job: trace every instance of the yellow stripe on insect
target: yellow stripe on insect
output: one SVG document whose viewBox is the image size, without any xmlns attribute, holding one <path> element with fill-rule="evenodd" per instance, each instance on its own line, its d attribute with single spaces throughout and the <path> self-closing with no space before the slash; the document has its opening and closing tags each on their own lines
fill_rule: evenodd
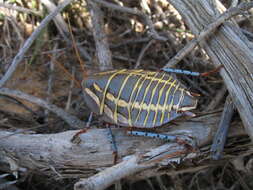
<svg viewBox="0 0 253 190">
<path fill-rule="evenodd" d="M 105 104 L 104 106 L 105 114 L 106 115 L 110 118 L 113 119 L 113 113 L 111 109 Z"/>
<path fill-rule="evenodd" d="M 106 98 L 111 101 L 115 104 L 116 104 L 116 99 L 113 94 L 112 94 L 108 92 L 106 95 Z M 127 107 L 128 105 L 128 104 L 125 100 L 119 99 L 118 102 L 118 106 L 123 107 Z"/>
<path fill-rule="evenodd" d="M 171 88 L 175 86 L 176 80 L 174 80 L 170 85 L 170 86 L 166 92 L 165 99 L 162 111 L 162 115 L 161 118 L 160 123 L 163 123 L 164 119 L 165 112 L 167 104 L 168 98 L 168 97 L 170 93 Z"/>
<path fill-rule="evenodd" d="M 181 92 L 180 97 L 178 103 L 175 107 L 174 109 L 177 111 L 179 110 L 179 105 L 180 107 L 181 102 L 183 102 L 184 96 L 184 89 L 181 89 Z"/>
<path fill-rule="evenodd" d="M 180 82 L 175 88 L 173 93 L 171 102 L 170 102 L 168 110 L 168 119 L 170 117 L 170 113 L 172 109 L 174 101 L 174 97 L 176 92 L 178 89 L 180 85 Z"/>
<path fill-rule="evenodd" d="M 114 118 L 113 116 L 115 122 L 117 123 L 117 108 L 120 97 L 123 90 L 128 80 L 132 75 L 134 73 L 129 73 L 131 74 L 127 75 L 123 82 L 121 86 L 117 97 L 115 101 Z"/>
<path fill-rule="evenodd" d="M 108 92 L 106 95 L 106 98 L 111 101 L 114 102 L 115 97 L 113 96 L 114 95 Z"/>
<path fill-rule="evenodd" d="M 140 80 L 146 77 L 144 76 L 140 76 L 135 85 L 132 91 L 131 90 L 131 95 L 130 95 L 128 107 L 127 106 L 128 112 L 128 120 L 129 126 L 132 126 L 131 112 L 133 108 L 132 106 L 133 104 L 132 100 L 133 96 L 133 95 L 135 92 L 138 86 L 140 81 L 142 81 Z M 137 98 L 137 93 L 136 96 Z M 131 107 L 131 111 L 130 109 Z"/>
<path fill-rule="evenodd" d="M 97 97 L 95 93 L 92 92 L 89 88 L 85 88 L 84 91 L 94 100 L 98 107 L 100 106 L 100 102 L 98 97 Z"/>
<path fill-rule="evenodd" d="M 147 78 L 148 77 L 144 77 L 144 80 L 139 84 L 141 85 L 137 86 L 138 90 L 135 97 L 133 102 L 136 102 L 136 100 L 138 97 L 143 85 Z M 131 112 L 133 108 L 133 104 L 131 107 Z"/>
<path fill-rule="evenodd" d="M 111 75 L 108 80 L 106 86 L 104 90 L 102 99 L 100 107 L 100 112 L 98 113 L 103 114 L 104 106 L 105 99 L 106 93 L 110 83 L 111 83 L 111 80 L 117 75 L 127 70 L 125 69 L 121 70 L 119 70 L 119 71 Z"/>
<path fill-rule="evenodd" d="M 145 71 L 143 69 L 133 70 L 129 70 L 123 69 L 126 70 L 120 73 L 125 74 L 129 74 L 129 72 L 131 72 L 139 75 L 140 72 Z M 110 74 L 120 71 L 118 70 L 109 70 L 111 71 L 107 71 L 96 73 L 94 74 L 97 75 L 101 76 Z"/>
<path fill-rule="evenodd" d="M 144 127 L 146 124 L 150 113 L 151 105 L 154 109 L 155 107 L 154 103 L 153 105 L 152 103 L 154 96 L 156 90 L 160 83 L 164 78 L 166 74 L 164 72 L 161 78 L 160 78 L 155 86 L 152 91 L 150 100 L 147 111 L 147 114 L 144 121 Z M 157 105 L 159 105 L 159 102 L 157 102 Z"/>
<path fill-rule="evenodd" d="M 115 104 L 116 100 L 116 96 L 115 98 L 114 95 L 108 92 L 106 95 L 106 98 Z M 119 99 L 118 102 L 118 106 L 121 107 L 127 107 L 129 106 L 129 102 L 128 104 L 125 100 L 122 99 Z M 162 110 L 163 106 L 161 105 L 157 105 L 159 106 L 152 104 L 151 103 L 150 108 L 153 111 L 157 110 L 155 109 Z M 133 102 L 133 108 L 138 109 L 142 108 L 141 107 L 140 103 L 138 102 Z M 143 110 L 147 110 L 149 107 L 145 102 L 142 107 Z"/>
<path fill-rule="evenodd" d="M 102 89 L 95 83 L 93 83 L 93 86 L 96 91 L 101 92 L 102 92 Z"/>
<path fill-rule="evenodd" d="M 153 125 L 155 125 L 156 120 L 158 112 L 158 109 L 160 112 L 159 106 L 161 105 L 159 105 L 162 95 L 164 91 L 165 86 L 170 83 L 170 82 L 172 78 L 172 76 L 170 76 L 168 80 L 167 78 L 167 82 L 165 83 L 164 84 L 162 87 L 159 91 L 158 99 L 157 104 L 158 102 L 158 106 L 156 107 L 155 114 L 153 121 Z M 161 111 L 163 109 L 163 105 L 162 107 Z M 166 103 L 165 101 L 164 104 Z"/>
<path fill-rule="evenodd" d="M 140 116 L 141 111 L 146 97 L 149 89 L 153 81 L 153 79 L 157 79 L 155 77 L 159 74 L 158 71 L 150 81 L 148 85 L 145 90 L 142 100 L 140 110 L 139 108 L 138 114 L 136 118 L 135 122 L 137 122 Z"/>
</svg>

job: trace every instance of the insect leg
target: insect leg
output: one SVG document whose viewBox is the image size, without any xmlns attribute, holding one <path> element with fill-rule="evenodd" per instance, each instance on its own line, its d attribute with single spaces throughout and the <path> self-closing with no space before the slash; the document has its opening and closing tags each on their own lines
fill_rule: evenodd
<svg viewBox="0 0 253 190">
<path fill-rule="evenodd" d="M 84 133 L 86 133 L 88 129 L 90 126 L 91 121 L 93 116 L 93 112 L 91 112 L 89 116 L 88 122 L 86 124 L 85 128 L 82 129 L 76 133 L 75 134 L 72 138 L 71 141 L 73 143 L 78 144 L 82 141 L 81 140 L 79 136 Z"/>
<path fill-rule="evenodd" d="M 131 135 L 140 136 L 144 136 L 149 137 L 156 138 L 169 141 L 174 142 L 178 141 L 177 140 L 177 136 L 173 135 L 169 135 L 157 133 L 146 132 L 140 131 L 134 131 L 130 130 L 126 132 L 128 133 L 127 134 Z"/>
<path fill-rule="evenodd" d="M 144 136 L 149 137 L 156 138 L 164 140 L 171 142 L 174 142 L 180 145 L 183 145 L 187 147 L 188 149 L 193 150 L 196 148 L 196 142 L 190 137 L 186 135 L 172 135 L 156 133 L 147 132 L 139 131 L 134 131 L 130 130 L 126 132 L 128 133 L 126 134 L 140 136 Z"/>
<path fill-rule="evenodd" d="M 187 70 L 178 69 L 170 68 L 163 68 L 162 71 L 174 73 L 184 74 L 187 75 L 195 76 L 199 76 L 202 74 L 198 72 L 194 72 Z"/>
<path fill-rule="evenodd" d="M 223 66 L 221 65 L 216 68 L 210 71 L 202 73 L 189 71 L 189 70 L 176 69 L 172 68 L 163 68 L 162 71 L 174 73 L 189 75 L 194 76 L 207 76 L 214 73 L 218 72 Z"/>
<path fill-rule="evenodd" d="M 109 124 L 106 124 L 106 125 L 108 129 L 108 133 L 107 133 L 109 141 L 110 141 L 112 151 L 113 151 L 114 160 L 114 164 L 115 164 L 117 163 L 118 153 L 117 147 L 114 135 L 113 134 L 111 128 Z"/>
</svg>

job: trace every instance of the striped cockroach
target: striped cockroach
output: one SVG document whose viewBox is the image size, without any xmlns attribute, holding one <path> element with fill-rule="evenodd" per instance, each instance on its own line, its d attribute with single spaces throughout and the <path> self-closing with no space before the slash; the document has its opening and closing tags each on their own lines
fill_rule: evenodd
<svg viewBox="0 0 253 190">
<path fill-rule="evenodd" d="M 195 115 L 189 112 L 197 107 L 197 100 L 192 93 L 185 88 L 176 78 L 164 71 L 158 72 L 139 70 L 131 70 L 123 69 L 121 70 L 115 70 L 97 73 L 90 76 L 82 82 L 82 86 L 84 95 L 84 99 L 91 111 L 101 116 L 104 121 L 113 124 L 121 126 L 144 128 L 152 128 L 161 126 L 183 115 Z"/>
</svg>

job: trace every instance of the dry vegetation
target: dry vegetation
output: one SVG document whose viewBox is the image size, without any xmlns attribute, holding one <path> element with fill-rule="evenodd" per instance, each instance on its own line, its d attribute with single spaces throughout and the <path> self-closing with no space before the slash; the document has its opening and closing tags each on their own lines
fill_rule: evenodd
<svg viewBox="0 0 253 190">
<path fill-rule="evenodd" d="M 68 113 L 84 121 L 88 120 L 90 112 L 82 100 L 82 94 L 79 82 L 89 74 L 100 70 L 125 68 L 129 69 L 140 68 L 157 71 L 166 65 L 172 57 L 195 37 L 175 8 L 167 0 L 120 1 L 116 0 L 106 1 L 123 9 L 117 10 L 106 4 L 96 4 L 97 0 L 88 6 L 86 0 L 73 2 L 64 9 L 56 20 L 52 21 L 40 32 L 11 77 L 4 86 L 8 88 L 18 90 L 42 99 L 64 109 Z M 202 155 L 186 169 L 180 172 L 180 164 L 171 163 L 172 172 L 161 171 L 151 177 L 135 179 L 130 177 L 117 183 L 112 189 L 148 189 L 152 190 L 181 189 L 253 189 L 252 156 L 252 146 L 249 138 L 245 132 L 239 136 L 235 132 L 228 141 L 225 151 L 226 159 L 214 162 L 209 157 L 210 142 L 201 149 Z M 25 42 L 57 4 L 51 3 L 47 0 L 7 0 L 0 4 L 0 78 L 3 77 L 13 60 L 23 46 Z M 74 126 L 71 126 L 55 114 L 34 103 L 23 99 L 0 93 L 0 130 L 27 134 L 52 134 L 72 130 Z M 17 171 L 9 166 L 19 165 L 18 161 L 9 165 L 2 160 L 4 150 L 0 149 L 0 174 L 11 174 L 8 176 L 0 179 L 0 189 L 4 187 L 30 190 L 53 189 L 72 189 L 74 184 L 82 177 L 87 177 L 99 170 L 90 171 L 85 174 L 82 170 L 58 167 L 57 170 L 49 163 L 35 169 L 20 167 Z M 177 76 L 180 81 L 193 92 L 201 94 L 198 107 L 194 112 L 199 116 L 211 114 L 221 114 L 228 91 L 222 79 L 217 73 L 207 77 L 194 77 L 182 75 Z M 214 68 L 213 62 L 202 48 L 196 47 L 176 65 L 177 68 L 201 72 L 205 72 Z M 233 19 L 241 28 L 249 41 L 253 41 L 252 13 L 249 11 Z M 100 10 L 102 19 L 98 22 L 106 34 L 98 39 L 94 38 L 94 29 L 90 12 L 91 8 Z M 99 57 L 95 44 L 103 41 L 104 45 L 102 49 L 109 45 L 109 53 Z M 90 125 L 95 128 L 103 128 L 103 123 L 95 116 Z M 242 126 L 239 114 L 235 114 L 233 118 L 233 126 Z M 224 6 L 229 7 L 230 1 L 224 1 Z M 102 56 L 109 56 L 105 62 Z M 3 139 L 0 134 L 0 144 Z M 112 62 L 108 61 L 111 55 Z M 18 178 L 13 177 L 16 173 Z"/>
</svg>

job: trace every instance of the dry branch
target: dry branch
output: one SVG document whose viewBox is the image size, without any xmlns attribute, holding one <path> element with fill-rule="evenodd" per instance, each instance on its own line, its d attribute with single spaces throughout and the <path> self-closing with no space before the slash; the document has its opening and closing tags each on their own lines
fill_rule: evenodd
<svg viewBox="0 0 253 190">
<path fill-rule="evenodd" d="M 72 137 L 78 131 L 69 131 L 56 134 L 47 134 L 43 135 L 39 134 L 32 135 L 26 134 L 18 134 L 11 136 L 12 132 L 0 131 L 0 161 L 8 162 L 11 158 L 21 168 L 25 168 L 35 170 L 40 170 L 47 174 L 56 175 L 51 169 L 52 168 L 62 177 L 89 177 L 102 170 L 113 165 L 113 157 L 110 143 L 107 137 L 107 133 L 106 129 L 91 129 L 80 136 L 82 142 L 78 145 L 71 142 Z M 141 177 L 147 177 L 150 173 L 155 172 L 160 173 L 154 165 L 159 163 L 166 166 L 168 162 L 147 162 L 151 159 L 155 160 L 161 158 L 165 155 L 170 156 L 172 152 L 176 153 L 181 150 L 185 153 L 185 147 L 184 146 L 143 137 L 139 137 L 127 136 L 123 129 L 113 129 L 118 147 L 120 160 L 128 158 L 132 158 L 122 164 L 130 168 L 114 167 L 90 178 L 80 183 L 87 183 L 94 184 L 96 180 L 101 180 L 101 175 L 107 172 L 106 178 L 107 182 L 103 184 L 103 188 L 108 185 L 113 183 L 120 178 L 128 176 L 137 172 L 140 172 L 144 169 L 149 168 L 148 172 L 141 173 Z M 182 134 L 191 136 L 197 140 L 198 146 L 202 146 L 211 141 L 218 122 L 219 114 L 204 116 L 182 123 L 178 123 L 177 127 L 167 128 L 170 134 Z M 240 125 L 236 124 L 230 132 L 230 135 L 240 135 L 245 134 Z M 119 173 L 114 179 L 113 174 L 107 173 L 111 171 Z M 178 159 L 186 154 L 174 155 Z M 174 172 L 174 170 L 168 170 L 165 172 Z M 100 182 L 97 187 L 102 188 Z M 129 171 L 127 174 L 123 171 Z"/>
<path fill-rule="evenodd" d="M 23 12 L 29 14 L 33 14 L 38 16 L 42 16 L 42 13 L 38 11 L 22 7 L 6 3 L 0 3 L 0 7 L 2 7 L 18 11 Z"/>
<path fill-rule="evenodd" d="M 96 52 L 100 70 L 107 70 L 112 69 L 112 62 L 111 53 L 109 49 L 109 46 L 106 34 L 105 32 L 103 19 L 104 19 L 103 13 L 101 10 L 99 5 L 91 0 L 86 0 L 87 4 L 88 4 L 89 10 L 91 16 L 92 22 L 92 28 L 93 36 L 95 41 L 96 47 Z"/>
<path fill-rule="evenodd" d="M 101 0 L 93 0 L 93 1 L 111 9 L 126 13 L 136 15 L 143 19 L 148 26 L 151 33 L 151 37 L 157 40 L 165 41 L 168 40 L 164 37 L 159 35 L 156 31 L 152 22 L 147 15 L 146 15 L 142 12 L 137 9 L 132 9 L 127 7 L 119 6 L 115 4 L 111 3 Z"/>
<path fill-rule="evenodd" d="M 66 39 L 66 34 L 68 34 L 68 27 L 63 18 L 61 15 L 62 14 L 57 14 L 53 20 L 61 35 Z M 54 3 L 48 0 L 41 0 L 41 3 L 48 9 L 51 14 L 57 7 Z"/>
<path fill-rule="evenodd" d="M 227 20 L 232 17 L 236 15 L 241 14 L 242 12 L 247 10 L 253 7 L 253 2 L 248 2 L 250 3 L 242 3 L 237 7 L 232 7 L 226 11 L 226 12 L 219 16 L 219 18 L 207 26 L 197 37 L 189 43 L 181 50 L 171 59 L 169 61 L 166 65 L 165 67 L 173 67 L 178 63 L 188 54 L 203 40 L 207 38 L 208 36 L 212 35 L 215 30 L 222 24 Z"/>
<path fill-rule="evenodd" d="M 41 99 L 28 94 L 22 92 L 17 90 L 13 90 L 6 88 L 0 88 L 0 94 L 5 95 L 6 95 L 22 99 L 36 104 L 54 113 L 61 118 L 72 127 L 74 128 L 78 128 L 79 129 L 84 127 L 85 125 L 85 123 L 80 120 L 76 117 L 72 115 L 69 114 L 62 109 Z"/>
<path fill-rule="evenodd" d="M 19 64 L 20 64 L 23 59 L 25 54 L 39 35 L 41 32 L 54 17 L 63 10 L 66 6 L 72 2 L 72 0 L 65 0 L 51 13 L 44 19 L 41 23 L 34 31 L 30 37 L 28 38 L 24 44 L 24 45 L 19 51 L 17 55 L 16 55 L 7 71 L 1 79 L 0 82 L 0 88 L 9 80 Z"/>
<path fill-rule="evenodd" d="M 253 68 L 252 43 L 244 36 L 239 27 L 231 22 L 226 22 L 212 35 L 206 40 L 199 44 L 205 49 L 205 50 L 216 66 L 222 65 L 225 67 L 220 72 L 235 105 L 240 115 L 247 132 L 253 140 Z M 211 5 L 210 0 L 197 1 L 193 0 L 168 0 L 178 10 L 186 23 L 194 34 L 197 35 L 205 28 L 216 19 L 216 15 Z"/>
</svg>

